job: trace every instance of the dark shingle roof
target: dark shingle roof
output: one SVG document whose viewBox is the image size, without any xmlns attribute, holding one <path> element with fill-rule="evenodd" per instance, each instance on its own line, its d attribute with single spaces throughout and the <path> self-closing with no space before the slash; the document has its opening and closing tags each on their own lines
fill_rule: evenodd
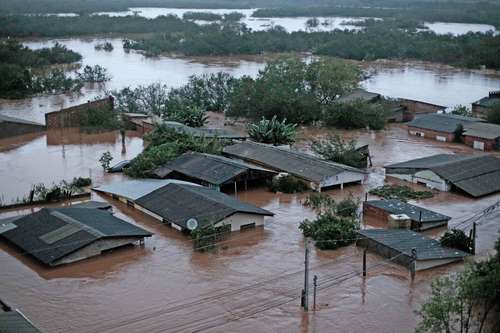
<svg viewBox="0 0 500 333">
<path fill-rule="evenodd" d="M 475 118 L 461 116 L 448 114 L 427 114 L 414 119 L 407 124 L 410 127 L 415 127 L 423 129 L 437 131 L 439 132 L 452 133 L 456 130 L 458 125 L 461 124 L 464 126 L 469 123 L 481 121 L 479 119 Z"/>
<path fill-rule="evenodd" d="M 392 214 L 404 214 L 411 218 L 413 221 L 418 222 L 420 221 L 420 213 L 422 213 L 421 218 L 423 223 L 429 222 L 446 221 L 450 220 L 451 218 L 445 215 L 417 206 L 404 202 L 397 200 L 392 199 L 390 200 L 375 200 L 367 201 L 366 204 L 372 206 L 382 209 Z"/>
<path fill-rule="evenodd" d="M 193 152 L 188 152 L 169 162 L 159 168 L 152 173 L 157 176 L 163 178 L 172 172 L 180 173 L 188 177 L 216 185 L 221 185 L 226 183 L 233 182 L 236 177 L 248 173 L 252 170 L 263 172 L 267 172 L 271 175 L 275 173 L 259 167 L 250 165 L 246 163 L 219 156 L 212 155 Z"/>
<path fill-rule="evenodd" d="M 340 102 L 351 102 L 359 100 L 366 102 L 371 102 L 379 98 L 380 98 L 381 95 L 377 93 L 369 92 L 363 89 L 356 89 L 350 93 L 340 97 L 338 100 Z"/>
<path fill-rule="evenodd" d="M 419 233 L 408 230 L 396 229 L 370 229 L 358 231 L 361 236 L 366 237 L 406 255 L 411 256 L 411 252 L 414 247 L 417 251 L 417 260 L 433 260 L 457 258 L 462 258 L 469 255 L 462 251 L 445 247 L 440 244 L 439 241 L 429 238 Z"/>
<path fill-rule="evenodd" d="M 364 173 L 362 170 L 336 163 L 329 162 L 318 158 L 314 156 L 295 151 L 278 148 L 247 141 L 230 146 L 224 148 L 223 152 L 228 155 L 243 159 L 248 161 L 257 163 L 269 168 L 285 172 L 303 179 L 319 183 L 330 177 L 337 175 L 343 172 L 348 171 L 360 173 Z"/>
<path fill-rule="evenodd" d="M 172 183 L 157 190 L 137 200 L 136 203 L 148 210 L 160 216 L 169 222 L 185 227 L 188 219 L 193 218 L 197 219 L 201 226 L 217 223 L 227 217 L 237 213 L 244 213 L 271 216 L 275 214 L 247 203 L 242 202 L 232 197 L 222 193 L 205 187 L 199 186 Z"/>
<path fill-rule="evenodd" d="M 103 238 L 124 237 L 148 237 L 152 234 L 123 220 L 117 218 L 108 212 L 97 209 L 79 208 L 62 208 L 52 209 L 44 208 L 37 212 L 20 218 L 12 222 L 16 228 L 4 232 L 0 235 L 44 263 L 49 265 L 55 261 L 95 241 Z"/>
<path fill-rule="evenodd" d="M 21 314 L 16 311 L 0 312 L 0 333 L 41 333 L 41 331 L 37 328 L 28 320 Z"/>
</svg>

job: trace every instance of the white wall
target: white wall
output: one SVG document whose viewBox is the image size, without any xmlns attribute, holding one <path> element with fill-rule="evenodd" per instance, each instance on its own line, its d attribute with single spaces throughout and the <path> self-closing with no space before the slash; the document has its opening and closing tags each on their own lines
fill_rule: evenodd
<svg viewBox="0 0 500 333">
<path fill-rule="evenodd" d="M 237 213 L 229 217 L 216 224 L 216 226 L 220 226 L 224 224 L 231 225 L 231 231 L 239 231 L 242 225 L 250 224 L 254 222 L 256 226 L 264 226 L 264 216 L 260 215 L 252 214 L 241 213 Z"/>
<path fill-rule="evenodd" d="M 449 183 L 445 180 L 441 178 L 433 172 L 429 170 L 424 170 L 416 173 L 414 175 L 410 174 L 386 174 L 386 176 L 389 176 L 403 180 L 414 183 L 424 183 L 428 188 L 435 189 L 442 191 L 450 191 L 451 187 Z"/>
</svg>

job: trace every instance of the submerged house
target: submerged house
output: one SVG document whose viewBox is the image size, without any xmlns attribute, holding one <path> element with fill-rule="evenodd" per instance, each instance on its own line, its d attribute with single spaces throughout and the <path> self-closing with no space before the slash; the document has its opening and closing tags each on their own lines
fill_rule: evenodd
<svg viewBox="0 0 500 333">
<path fill-rule="evenodd" d="M 27 134 L 41 132 L 45 131 L 45 126 L 42 124 L 18 118 L 10 117 L 11 116 L 0 115 L 0 139 L 12 137 Z"/>
<path fill-rule="evenodd" d="M 82 208 L 44 208 L 37 212 L 24 216 L 15 217 L 0 221 L 0 237 L 15 245 L 41 262 L 50 266 L 56 266 L 71 263 L 95 256 L 109 250 L 143 241 L 145 237 L 151 237 L 151 233 L 116 217 L 106 211 L 100 209 Z"/>
<path fill-rule="evenodd" d="M 10 306 L 0 299 L 0 332 L 3 333 L 41 333 L 41 332 L 30 319 L 27 318 L 20 310 L 11 308 Z"/>
<path fill-rule="evenodd" d="M 461 261 L 470 254 L 462 251 L 442 246 L 439 241 L 432 239 L 414 231 L 401 229 L 369 229 L 358 231 L 358 236 L 361 238 L 357 240 L 356 245 L 376 253 L 386 258 L 391 258 L 394 262 L 409 268 L 413 261 L 412 250 L 416 249 L 416 271 L 428 269 L 458 261 Z"/>
<path fill-rule="evenodd" d="M 214 155 L 194 152 L 188 152 L 175 159 L 155 169 L 152 174 L 155 177 L 163 179 L 167 178 L 183 180 L 206 186 L 218 190 L 229 186 L 233 188 L 237 191 L 239 184 L 243 184 L 246 190 L 248 183 L 256 181 L 264 181 L 270 179 L 278 173 L 262 168 L 258 166 L 249 164 L 245 162 Z"/>
<path fill-rule="evenodd" d="M 238 132 L 223 128 L 209 128 L 201 127 L 197 128 L 188 126 L 178 122 L 170 121 L 163 121 L 162 124 L 180 133 L 183 133 L 191 135 L 195 137 L 201 137 L 222 139 L 229 140 L 246 140 L 248 137 L 248 135 L 239 133 Z M 155 122 L 150 118 L 142 120 L 142 129 L 144 133 L 146 133 L 154 129 Z"/>
<path fill-rule="evenodd" d="M 363 89 L 359 89 L 355 89 L 350 93 L 339 97 L 337 101 L 343 103 L 348 103 L 358 101 L 360 101 L 368 103 L 374 103 L 381 100 L 381 94 L 377 93 L 370 92 Z"/>
<path fill-rule="evenodd" d="M 473 122 L 464 126 L 463 141 L 465 144 L 475 149 L 483 151 L 500 150 L 500 125 L 493 124 L 489 123 L 479 122 Z"/>
<path fill-rule="evenodd" d="M 285 149 L 248 141 L 225 147 L 223 153 L 232 158 L 237 158 L 275 171 L 289 174 L 308 183 L 312 189 L 319 191 L 324 188 L 330 187 L 338 185 L 343 189 L 344 184 L 357 183 L 362 183 L 365 177 L 365 171 L 348 166 L 323 160 L 314 156 L 296 151 Z"/>
<path fill-rule="evenodd" d="M 429 115 L 424 115 L 413 120 L 407 124 L 408 128 L 408 133 L 411 135 L 422 137 L 444 142 L 451 142 L 455 141 L 457 128 L 461 125 L 464 129 L 468 124 L 480 122 L 480 119 L 449 114 L 427 114 Z"/>
<path fill-rule="evenodd" d="M 477 101 L 472 103 L 472 112 L 475 117 L 479 117 L 484 118 L 492 107 L 496 104 L 500 104 L 500 91 L 491 91 L 487 96 Z"/>
<path fill-rule="evenodd" d="M 275 215 L 268 211 L 247 203 L 242 202 L 232 197 L 209 188 L 186 182 L 173 180 L 146 180 L 137 181 L 124 181 L 94 188 L 94 190 L 111 196 L 127 204 L 180 231 L 190 231 L 210 225 L 219 226 L 230 226 L 232 232 L 264 225 L 264 217 Z"/>
<path fill-rule="evenodd" d="M 363 204 L 363 217 L 374 218 L 382 220 L 389 223 L 389 227 L 397 228 L 402 226 L 395 223 L 391 226 L 391 222 L 395 222 L 403 220 L 407 222 L 407 227 L 416 231 L 423 231 L 438 227 L 447 226 L 448 222 L 451 218 L 447 216 L 421 207 L 397 200 L 392 199 L 390 200 L 375 200 L 365 201 Z"/>
<path fill-rule="evenodd" d="M 490 155 L 471 156 L 446 154 L 438 154 L 432 156 L 408 161 L 385 166 L 386 175 L 408 181 L 414 183 L 425 185 L 426 187 L 443 191 L 457 190 L 464 192 L 473 197 L 480 197 L 500 191 L 500 159 Z"/>
</svg>

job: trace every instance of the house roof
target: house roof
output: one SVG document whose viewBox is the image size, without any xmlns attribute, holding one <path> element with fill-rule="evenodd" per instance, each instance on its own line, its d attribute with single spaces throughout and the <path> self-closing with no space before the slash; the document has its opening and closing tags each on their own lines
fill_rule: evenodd
<svg viewBox="0 0 500 333">
<path fill-rule="evenodd" d="M 362 170 L 344 165 L 323 160 L 311 155 L 292 150 L 284 149 L 247 141 L 226 147 L 222 150 L 225 154 L 260 164 L 269 168 L 289 173 L 300 178 L 319 183 L 330 177 L 337 175 L 346 171 L 360 173 L 364 173 Z"/>
<path fill-rule="evenodd" d="M 42 262 L 49 265 L 62 258 L 100 239 L 122 237 L 148 237 L 152 235 L 150 232 L 115 217 L 108 212 L 97 209 L 79 208 L 58 208 L 52 209 L 44 208 L 37 212 L 9 222 L 13 228 L 0 234 L 5 239 L 16 245 Z"/>
<path fill-rule="evenodd" d="M 473 122 L 465 125 L 464 128 L 465 131 L 463 135 L 466 136 L 470 136 L 485 139 L 496 140 L 494 139 L 500 138 L 500 125 L 493 124 L 489 123 L 477 122 Z"/>
<path fill-rule="evenodd" d="M 500 103 L 500 95 L 490 94 L 490 96 L 487 96 L 471 104 L 488 108 L 491 107 L 493 107 L 495 104 Z"/>
<path fill-rule="evenodd" d="M 74 208 L 81 208 L 96 209 L 107 210 L 112 208 L 112 207 L 109 203 L 105 202 L 95 201 L 87 201 L 79 203 L 75 204 L 73 204 L 69 207 Z"/>
<path fill-rule="evenodd" d="M 382 209 L 392 214 L 404 214 L 408 216 L 412 221 L 420 222 L 420 213 L 421 215 L 421 222 L 424 223 L 428 222 L 447 221 L 451 219 L 451 218 L 445 215 L 417 206 L 404 202 L 397 200 L 392 199 L 390 200 L 373 200 L 365 202 L 365 204 L 378 208 Z"/>
<path fill-rule="evenodd" d="M 386 166 L 387 172 L 397 172 L 397 169 L 401 169 L 405 172 L 411 172 L 407 170 L 423 170 L 427 169 L 432 171 L 439 176 L 470 195 L 475 197 L 479 197 L 500 191 L 500 159 L 490 155 L 474 155 L 470 156 L 456 155 L 447 155 L 443 154 Z"/>
<path fill-rule="evenodd" d="M 227 129 L 213 128 L 198 128 L 190 127 L 178 122 L 170 121 L 166 121 L 162 123 L 179 132 L 186 133 L 194 136 L 211 138 L 232 139 L 244 139 L 249 136 L 242 134 Z"/>
<path fill-rule="evenodd" d="M 221 185 L 226 183 L 233 182 L 235 178 L 241 175 L 246 174 L 253 170 L 254 171 L 266 172 L 271 175 L 276 173 L 266 169 L 243 162 L 219 156 L 194 152 L 188 152 L 169 162 L 155 170 L 153 174 L 161 178 L 164 178 L 173 172 L 179 173 L 194 179 L 201 180 L 214 185 Z"/>
<path fill-rule="evenodd" d="M 157 190 L 137 200 L 136 203 L 140 206 L 160 216 L 169 222 L 185 227 L 188 219 L 195 218 L 201 226 L 216 223 L 236 213 L 243 213 L 270 216 L 275 214 L 247 203 L 242 202 L 232 197 L 222 193 L 205 187 L 192 185 L 172 183 Z"/>
<path fill-rule="evenodd" d="M 4 122 L 15 123 L 40 126 L 42 127 L 46 127 L 42 124 L 38 123 L 22 119 L 8 116 L 0 114 L 0 123 Z"/>
<path fill-rule="evenodd" d="M 427 237 L 422 234 L 408 230 L 402 229 L 367 229 L 358 231 L 358 234 L 399 252 L 411 256 L 413 247 L 417 250 L 417 260 L 433 260 L 457 258 L 462 258 L 469 255 L 462 251 L 442 246 L 439 241 Z"/>
<path fill-rule="evenodd" d="M 0 311 L 0 333 L 41 333 L 41 331 L 37 328 L 24 316 L 20 312 L 16 311 L 8 311 L 4 312 Z"/>
<path fill-rule="evenodd" d="M 363 89 L 355 89 L 350 93 L 342 96 L 338 98 L 339 103 L 340 102 L 352 102 L 358 100 L 364 101 L 366 102 L 370 102 L 379 98 L 380 98 L 381 95 L 377 93 L 369 92 Z"/>
<path fill-rule="evenodd" d="M 113 195 L 117 195 L 133 201 L 158 189 L 162 187 L 171 183 L 188 183 L 183 181 L 173 180 L 151 179 L 141 179 L 139 180 L 130 180 L 118 182 L 114 182 L 110 184 L 103 185 L 93 188 L 94 191 L 101 192 Z"/>
<path fill-rule="evenodd" d="M 479 122 L 480 119 L 475 118 L 449 114 L 427 114 L 416 118 L 408 123 L 408 127 L 413 127 L 440 132 L 450 133 L 454 133 L 458 125 L 465 125 L 474 122 Z"/>
</svg>

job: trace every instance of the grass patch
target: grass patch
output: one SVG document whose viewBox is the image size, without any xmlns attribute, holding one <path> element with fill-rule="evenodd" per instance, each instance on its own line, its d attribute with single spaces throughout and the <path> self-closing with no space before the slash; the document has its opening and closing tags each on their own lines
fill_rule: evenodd
<svg viewBox="0 0 500 333">
<path fill-rule="evenodd" d="M 373 189 L 369 191 L 370 194 L 379 196 L 385 199 L 397 199 L 405 202 L 409 200 L 414 200 L 430 198 L 434 196 L 433 192 L 429 191 L 417 191 L 407 186 L 393 185 L 384 185 L 384 186 Z"/>
</svg>

